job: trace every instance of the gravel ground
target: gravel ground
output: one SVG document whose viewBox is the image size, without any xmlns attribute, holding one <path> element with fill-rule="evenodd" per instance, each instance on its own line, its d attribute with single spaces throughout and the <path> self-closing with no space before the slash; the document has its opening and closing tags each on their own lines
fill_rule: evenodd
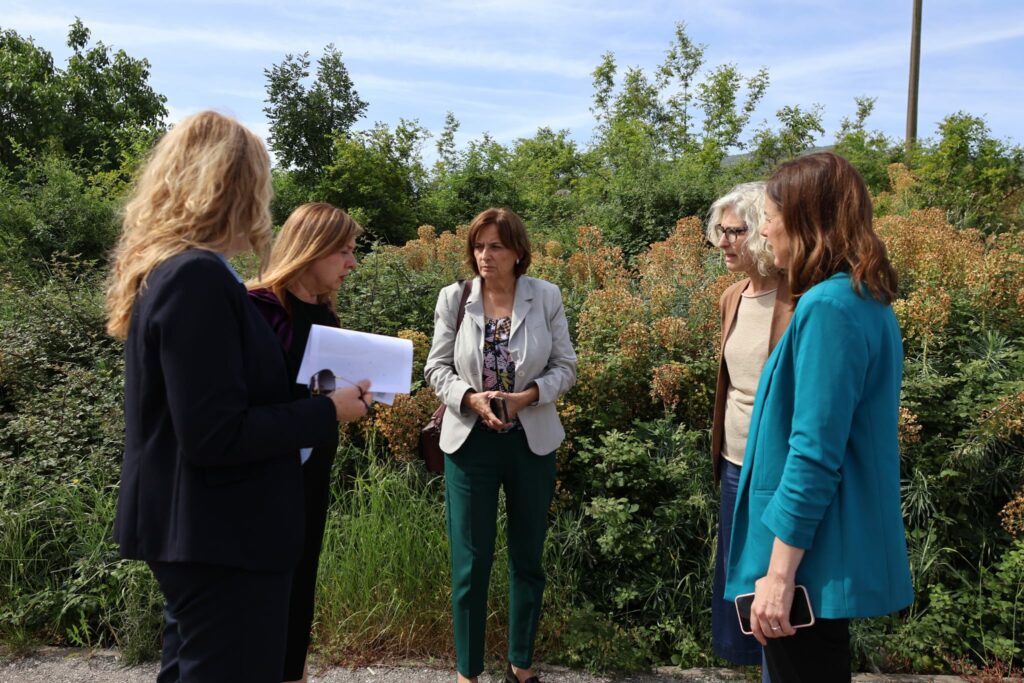
<svg viewBox="0 0 1024 683">
<path fill-rule="evenodd" d="M 121 665 L 116 651 L 46 648 L 28 658 L 0 659 L 0 683 L 150 683 L 155 680 L 157 669 L 156 663 L 127 668 Z M 452 683 L 454 675 L 450 670 L 411 665 L 384 665 L 351 669 L 341 668 L 311 669 L 310 683 Z M 593 676 L 585 673 L 561 668 L 538 665 L 537 669 L 545 683 L 603 683 L 614 681 L 625 683 L 700 683 L 743 682 L 743 676 L 726 669 L 693 669 L 683 671 L 667 668 L 646 675 L 610 678 Z M 858 683 L 957 683 L 963 679 L 952 676 L 880 676 L 861 673 L 852 679 Z M 495 674 L 485 673 L 480 679 L 481 683 L 500 683 L 503 679 Z"/>
</svg>

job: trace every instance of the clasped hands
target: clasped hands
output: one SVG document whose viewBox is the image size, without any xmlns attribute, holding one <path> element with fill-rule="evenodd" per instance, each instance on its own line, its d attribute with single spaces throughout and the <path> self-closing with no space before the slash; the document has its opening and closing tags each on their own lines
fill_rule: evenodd
<svg viewBox="0 0 1024 683">
<path fill-rule="evenodd" d="M 468 408 L 478 414 L 486 427 L 495 431 L 500 431 L 510 428 L 515 417 L 519 411 L 533 400 L 529 391 L 512 393 L 497 391 L 467 392 L 464 396 L 462 404 L 464 408 Z M 504 398 L 506 405 L 509 422 L 502 422 L 491 409 L 490 402 L 492 398 Z"/>
</svg>

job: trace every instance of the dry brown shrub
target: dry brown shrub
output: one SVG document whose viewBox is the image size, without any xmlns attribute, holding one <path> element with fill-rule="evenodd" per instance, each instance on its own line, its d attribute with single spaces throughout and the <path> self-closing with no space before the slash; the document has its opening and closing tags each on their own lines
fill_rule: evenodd
<svg viewBox="0 0 1024 683">
<path fill-rule="evenodd" d="M 602 287 L 625 287 L 628 283 L 629 277 L 623 262 L 622 252 L 620 248 L 607 245 L 600 229 L 595 226 L 582 226 L 578 228 L 577 240 L 578 250 L 570 256 L 567 268 L 568 284 L 585 289 L 594 289 Z"/>
<path fill-rule="evenodd" d="M 701 221 L 694 216 L 678 220 L 675 230 L 664 241 L 653 243 L 648 250 L 636 258 L 640 277 L 640 290 L 649 298 L 655 298 L 657 289 L 667 284 L 674 287 L 697 288 L 705 277 L 704 263 L 709 251 L 705 238 Z"/>
<path fill-rule="evenodd" d="M 968 273 L 981 269 L 985 255 L 985 244 L 981 234 L 973 230 L 959 230 L 947 222 L 941 209 L 912 210 L 909 215 L 891 215 L 880 218 L 876 221 L 876 230 L 887 246 L 889 256 L 900 277 L 902 289 L 913 289 L 927 285 L 944 288 L 948 291 L 961 290 L 966 286 Z"/>
<path fill-rule="evenodd" d="M 439 404 L 438 400 L 432 389 L 425 386 L 411 395 L 401 394 L 397 395 L 393 406 L 379 404 L 371 424 L 386 438 L 394 459 L 410 463 L 418 457 L 417 448 L 419 433 Z"/>
<path fill-rule="evenodd" d="M 905 339 L 927 341 L 939 336 L 948 323 L 951 309 L 951 297 L 945 288 L 927 285 L 914 291 L 905 299 L 896 300 L 893 304 L 893 309 L 898 319 Z"/>
<path fill-rule="evenodd" d="M 676 407 L 682 398 L 681 393 L 682 386 L 685 375 L 685 365 L 674 361 L 654 368 L 652 372 L 651 391 L 651 400 L 659 400 L 667 410 L 674 411 Z"/>
<path fill-rule="evenodd" d="M 922 426 L 918 423 L 917 417 L 913 412 L 906 408 L 901 406 L 899 410 L 898 436 L 901 447 L 901 452 L 905 452 L 906 446 L 920 441 L 920 434 L 922 430 Z"/>
</svg>

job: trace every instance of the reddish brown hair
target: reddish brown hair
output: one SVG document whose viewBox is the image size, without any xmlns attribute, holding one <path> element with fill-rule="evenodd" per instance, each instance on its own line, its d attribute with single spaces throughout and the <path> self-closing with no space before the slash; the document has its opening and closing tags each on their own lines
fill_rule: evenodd
<svg viewBox="0 0 1024 683">
<path fill-rule="evenodd" d="M 790 241 L 790 262 L 787 266 L 789 284 L 794 300 L 813 286 L 838 272 L 849 272 L 855 292 L 862 295 L 865 285 L 876 300 L 889 304 L 896 298 L 897 276 L 887 257 L 886 248 L 872 227 L 873 208 L 869 193 L 860 174 L 847 160 L 831 152 L 821 152 L 797 158 L 780 165 L 769 179 L 766 192 L 769 199 L 779 206 L 785 231 Z"/>
<path fill-rule="evenodd" d="M 478 277 L 479 272 L 474 253 L 474 245 L 482 229 L 489 225 L 496 226 L 500 240 L 504 246 L 513 250 L 518 254 L 518 260 L 514 269 L 514 275 L 518 277 L 525 274 L 531 262 L 531 254 L 530 245 L 525 225 L 520 217 L 510 209 L 504 208 L 490 208 L 483 211 L 474 218 L 469 227 L 466 251 L 467 264 Z"/>
</svg>

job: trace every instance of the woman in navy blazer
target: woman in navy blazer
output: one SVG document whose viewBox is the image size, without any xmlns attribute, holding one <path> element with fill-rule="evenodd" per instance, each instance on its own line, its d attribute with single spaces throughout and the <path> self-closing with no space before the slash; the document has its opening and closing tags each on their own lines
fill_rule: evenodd
<svg viewBox="0 0 1024 683">
<path fill-rule="evenodd" d="M 253 681 L 279 683 L 282 676 L 290 576 L 302 550 L 303 506 L 300 449 L 330 438 L 338 422 L 358 419 L 368 408 L 360 398 L 369 385 L 338 390 L 331 396 L 294 401 L 279 341 L 252 304 L 226 257 L 253 248 L 262 255 L 270 241 L 270 161 L 260 139 L 235 121 L 210 111 L 180 121 L 156 146 L 127 205 L 107 292 L 108 332 L 125 341 L 125 451 L 114 532 L 122 557 L 147 561 L 166 599 L 162 662 L 158 682 Z"/>
<path fill-rule="evenodd" d="M 862 178 L 847 161 L 832 153 L 817 153 L 785 163 L 769 179 L 763 233 L 772 247 L 777 265 L 786 270 L 796 305 L 789 328 L 765 364 L 756 396 L 736 505 L 725 598 L 753 591 L 751 630 L 765 647 L 768 666 L 773 683 L 850 681 L 849 618 L 883 615 L 906 607 L 913 599 L 900 499 L 900 468 L 897 431 L 903 357 L 900 332 L 890 304 L 896 295 L 897 277 L 872 226 L 872 202 Z M 797 584 L 805 586 L 818 621 L 810 628 L 794 629 L 788 619 Z"/>
</svg>

